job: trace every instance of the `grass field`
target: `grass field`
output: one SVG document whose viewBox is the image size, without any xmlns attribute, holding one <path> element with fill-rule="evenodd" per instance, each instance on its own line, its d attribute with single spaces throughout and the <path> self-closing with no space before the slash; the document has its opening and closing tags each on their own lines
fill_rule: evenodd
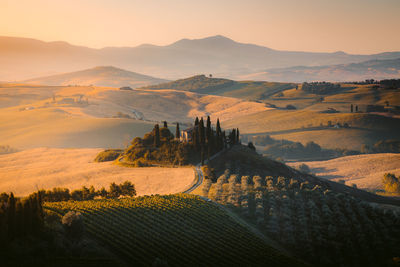
<svg viewBox="0 0 400 267">
<path fill-rule="evenodd" d="M 290 89 L 295 88 L 297 84 L 291 83 L 265 82 L 261 81 L 235 81 L 226 79 L 214 78 L 210 78 L 202 75 L 195 76 L 170 82 L 144 87 L 146 89 L 152 89 L 156 90 L 165 89 L 172 89 L 182 91 L 190 91 L 205 94 L 225 96 L 257 101 L 263 100 L 279 92 Z"/>
<path fill-rule="evenodd" d="M 16 84 L 1 84 L 0 89 L 0 134 L 1 145 L 9 145 L 21 149 L 46 146 L 51 147 L 83 147 L 122 148 L 137 136 L 141 136 L 152 129 L 155 123 L 168 120 L 173 133 L 175 128 L 170 122 L 181 122 L 192 123 L 195 116 L 204 117 L 210 115 L 213 119 L 228 120 L 233 119 L 239 115 L 258 113 L 269 109 L 264 104 L 242 100 L 235 98 L 206 95 L 172 90 L 121 90 L 117 88 L 82 86 L 43 86 Z"/>
<path fill-rule="evenodd" d="M 113 251 L 117 251 L 119 256 L 136 266 L 149 266 L 158 259 L 165 262 L 170 266 L 263 266 L 267 265 L 278 266 L 296 266 L 300 263 L 283 255 L 271 247 L 265 244 L 263 240 L 235 221 L 216 205 L 203 200 L 197 196 L 181 194 L 179 195 L 150 196 L 128 199 L 73 202 L 46 203 L 44 207 L 64 215 L 68 210 L 80 211 L 83 216 L 87 232 L 101 243 Z"/>
<path fill-rule="evenodd" d="M 127 180 L 131 181 L 135 186 L 138 195 L 163 194 L 177 193 L 186 190 L 193 182 L 195 178 L 193 169 L 189 167 L 177 168 L 163 168 L 159 167 L 141 168 L 128 168 L 119 166 L 110 162 L 97 163 L 93 160 L 102 149 L 67 149 L 45 148 L 38 148 L 0 156 L 0 192 L 12 192 L 19 196 L 27 195 L 39 189 L 51 189 L 54 187 L 64 187 L 71 190 L 92 185 L 98 190 L 103 186 L 107 188 L 112 182 L 121 183 Z"/>
<path fill-rule="evenodd" d="M 346 184 L 350 186 L 354 183 L 359 188 L 372 190 L 383 189 L 382 178 L 385 173 L 393 173 L 400 176 L 400 154 L 381 153 L 379 154 L 372 154 L 349 156 L 339 158 L 325 161 L 319 161 L 305 162 L 304 163 L 310 167 L 312 173 L 320 177 L 335 181 L 344 180 Z M 287 163 L 291 166 L 297 166 L 304 162 L 296 162 L 297 163 Z"/>
<path fill-rule="evenodd" d="M 372 145 L 380 140 L 387 139 L 397 139 L 397 134 L 400 129 L 400 119 L 381 116 L 373 114 L 359 113 L 339 113 L 329 114 L 308 110 L 282 110 L 274 109 L 254 114 L 247 115 L 227 121 L 222 122 L 222 127 L 226 128 L 239 127 L 242 134 L 259 135 L 267 134 L 276 139 L 285 139 L 305 143 L 309 141 L 313 141 L 326 148 L 340 148 L 360 150 L 362 144 L 367 144 Z M 332 127 L 327 127 L 329 121 L 334 125 L 339 122 L 342 126 L 345 122 L 350 125 L 350 128 L 345 128 L 335 129 Z"/>
</svg>

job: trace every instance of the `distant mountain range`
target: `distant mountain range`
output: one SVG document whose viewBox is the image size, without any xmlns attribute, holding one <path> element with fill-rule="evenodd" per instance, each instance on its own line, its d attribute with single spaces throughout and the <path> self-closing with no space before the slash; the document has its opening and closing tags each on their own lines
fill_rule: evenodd
<svg viewBox="0 0 400 267">
<path fill-rule="evenodd" d="M 157 84 L 167 82 L 167 80 L 152 77 L 109 66 L 101 66 L 94 68 L 73 72 L 25 80 L 26 83 L 48 85 L 93 85 L 97 86 L 120 87 L 128 86 L 134 88 Z"/>
<path fill-rule="evenodd" d="M 396 59 L 384 60 L 372 60 L 359 63 L 341 64 L 337 65 L 317 66 L 310 67 L 304 66 L 300 66 L 285 68 L 268 69 L 268 70 L 251 74 L 238 76 L 238 78 L 242 80 L 250 80 L 288 82 L 299 82 L 322 81 L 333 81 L 337 82 L 352 81 L 360 81 L 368 79 L 373 79 L 378 80 L 392 78 L 400 79 L 400 58 Z"/>
<path fill-rule="evenodd" d="M 236 79 L 244 75 L 262 72 L 268 69 L 285 68 L 297 66 L 319 66 L 356 63 L 371 60 L 380 60 L 400 58 L 400 52 L 391 52 L 369 55 L 353 55 L 342 52 L 324 53 L 285 51 L 274 50 L 269 48 L 252 44 L 239 43 L 223 36 L 218 35 L 201 39 L 183 39 L 169 45 L 159 46 L 147 44 L 134 47 L 109 47 L 98 49 L 72 45 L 65 42 L 45 42 L 33 39 L 10 37 L 0 37 L 0 80 L 10 81 L 50 75 L 90 68 L 94 66 L 106 66 L 110 65 L 158 77 L 169 79 L 175 79 L 203 73 L 207 74 L 211 73 L 216 76 Z"/>
</svg>

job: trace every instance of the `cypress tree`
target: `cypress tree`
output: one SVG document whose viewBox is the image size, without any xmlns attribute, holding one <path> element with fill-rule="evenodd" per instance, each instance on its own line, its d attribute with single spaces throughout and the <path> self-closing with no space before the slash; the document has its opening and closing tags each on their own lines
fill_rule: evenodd
<svg viewBox="0 0 400 267">
<path fill-rule="evenodd" d="M 168 126 L 167 121 L 164 121 L 163 123 L 164 125 L 163 126 L 164 128 L 168 128 Z"/>
<path fill-rule="evenodd" d="M 229 135 L 229 142 L 230 146 L 233 146 L 236 142 L 236 130 L 234 129 L 233 128 Z"/>
<path fill-rule="evenodd" d="M 193 138 L 196 150 L 200 149 L 199 148 L 200 141 L 199 132 L 199 127 L 197 124 L 194 128 L 193 134 Z"/>
<path fill-rule="evenodd" d="M 11 192 L 7 203 L 7 207 L 8 227 L 8 239 L 11 240 L 15 237 L 15 218 L 16 202 L 14 196 L 15 195 Z"/>
<path fill-rule="evenodd" d="M 353 104 L 351 104 L 350 109 L 351 113 L 353 113 Z"/>
<path fill-rule="evenodd" d="M 223 148 L 226 148 L 227 146 L 226 133 L 224 130 L 222 133 L 222 140 Z"/>
<path fill-rule="evenodd" d="M 25 200 L 23 205 L 24 221 L 24 228 L 26 233 L 29 234 L 32 232 L 32 218 L 33 216 L 31 207 L 30 202 L 29 200 Z"/>
<path fill-rule="evenodd" d="M 240 138 L 239 130 L 237 127 L 236 132 L 236 143 L 239 144 Z"/>
<path fill-rule="evenodd" d="M 217 137 L 221 136 L 222 131 L 221 130 L 219 118 L 218 117 L 216 127 L 216 131 Z"/>
<path fill-rule="evenodd" d="M 176 134 L 175 135 L 176 139 L 180 139 L 180 134 L 179 123 L 177 123 L 176 130 Z"/>
<path fill-rule="evenodd" d="M 160 125 L 156 124 L 153 131 L 154 131 L 154 145 L 155 147 L 159 147 L 160 145 L 160 137 L 159 126 Z"/>
<path fill-rule="evenodd" d="M 199 131 L 200 143 L 203 147 L 205 144 L 205 131 L 203 118 L 202 117 L 199 123 Z"/>
<path fill-rule="evenodd" d="M 24 221 L 23 212 L 23 207 L 21 201 L 17 201 L 16 203 L 15 210 L 15 236 L 19 237 L 23 235 L 24 229 L 24 224 L 23 226 Z"/>
<path fill-rule="evenodd" d="M 195 126 L 199 125 L 199 121 L 198 117 L 196 117 L 195 122 Z"/>
<path fill-rule="evenodd" d="M 210 143 L 212 129 L 211 128 L 211 123 L 210 116 L 208 116 L 207 119 L 206 127 L 206 131 L 207 143 Z"/>
</svg>

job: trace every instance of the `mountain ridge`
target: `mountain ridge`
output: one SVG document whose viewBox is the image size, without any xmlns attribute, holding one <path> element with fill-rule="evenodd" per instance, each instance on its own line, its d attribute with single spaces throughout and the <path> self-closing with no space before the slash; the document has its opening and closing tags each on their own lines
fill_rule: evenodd
<svg viewBox="0 0 400 267">
<path fill-rule="evenodd" d="M 241 43 L 220 35 L 197 39 L 182 39 L 168 45 L 161 46 L 146 44 L 133 47 L 106 47 L 98 49 L 73 45 L 63 41 L 51 42 L 45 42 L 30 38 L 8 37 L 0 37 L 0 56 L 2 60 L 0 71 L 0 80 L 21 80 L 63 72 L 67 72 L 99 66 L 109 65 L 118 66 L 125 69 L 133 69 L 140 73 L 147 73 L 151 75 L 168 79 L 177 79 L 202 73 L 211 73 L 215 76 L 234 79 L 242 75 L 254 73 L 267 69 L 300 66 L 315 66 L 339 64 L 356 63 L 373 59 L 391 59 L 400 57 L 400 52 L 386 52 L 369 55 L 355 55 L 342 52 L 325 53 L 315 52 L 288 51 L 276 50 L 263 46 Z"/>
</svg>

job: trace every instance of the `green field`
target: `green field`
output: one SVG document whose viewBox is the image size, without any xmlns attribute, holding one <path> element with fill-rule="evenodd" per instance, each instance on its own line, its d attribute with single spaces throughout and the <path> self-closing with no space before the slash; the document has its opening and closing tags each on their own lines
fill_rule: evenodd
<svg viewBox="0 0 400 267">
<path fill-rule="evenodd" d="M 71 210 L 82 212 L 87 233 L 124 260 L 136 266 L 149 266 L 158 259 L 167 262 L 169 266 L 259 266 L 263 265 L 282 266 L 292 266 L 299 265 L 299 263 L 281 254 L 247 229 L 233 220 L 229 215 L 214 204 L 208 202 L 195 195 L 177 194 L 179 195 L 159 195 L 113 200 L 97 200 L 77 202 L 67 202 L 45 203 L 45 208 L 54 211 L 62 215 Z"/>
</svg>

